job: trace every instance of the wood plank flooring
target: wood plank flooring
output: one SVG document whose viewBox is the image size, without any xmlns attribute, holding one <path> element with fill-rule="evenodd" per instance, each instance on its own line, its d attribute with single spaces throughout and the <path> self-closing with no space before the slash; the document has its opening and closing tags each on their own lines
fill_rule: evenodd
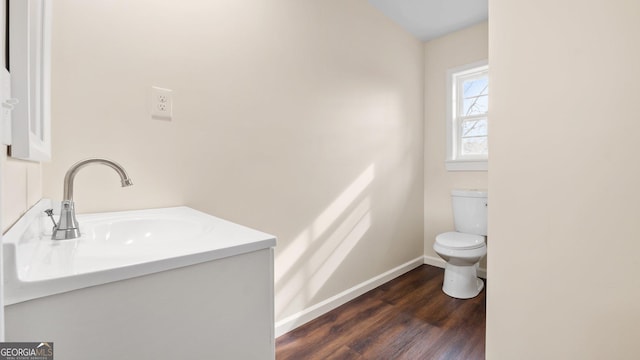
<svg viewBox="0 0 640 360">
<path fill-rule="evenodd" d="M 441 291 L 444 273 L 442 269 L 427 265 L 423 265 L 276 339 L 276 360 L 325 360 L 330 359 L 393 360 L 397 359 L 418 360 L 458 359 L 467 360 L 484 359 L 485 341 L 485 316 L 486 302 L 484 289 L 475 299 L 463 300 L 451 298 Z"/>
</svg>

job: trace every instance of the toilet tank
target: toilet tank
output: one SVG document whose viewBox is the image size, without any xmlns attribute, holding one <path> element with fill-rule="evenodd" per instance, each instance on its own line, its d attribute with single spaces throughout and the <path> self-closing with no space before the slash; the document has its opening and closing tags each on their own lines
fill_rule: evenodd
<svg viewBox="0 0 640 360">
<path fill-rule="evenodd" d="M 451 194 L 455 228 L 457 232 L 487 236 L 487 216 L 488 212 L 487 191 L 483 190 L 453 190 Z"/>
</svg>

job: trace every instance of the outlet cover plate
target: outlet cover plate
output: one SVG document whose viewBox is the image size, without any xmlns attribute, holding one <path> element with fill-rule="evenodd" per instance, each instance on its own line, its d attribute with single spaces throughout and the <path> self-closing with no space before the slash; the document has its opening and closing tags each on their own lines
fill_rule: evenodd
<svg viewBox="0 0 640 360">
<path fill-rule="evenodd" d="M 163 88 L 152 86 L 151 89 L 151 116 L 155 119 L 168 120 L 172 120 L 172 90 L 170 89 Z"/>
</svg>

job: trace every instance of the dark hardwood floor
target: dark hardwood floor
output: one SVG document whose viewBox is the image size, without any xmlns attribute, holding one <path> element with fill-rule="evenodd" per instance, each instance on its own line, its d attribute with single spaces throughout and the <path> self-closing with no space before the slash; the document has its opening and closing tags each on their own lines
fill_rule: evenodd
<svg viewBox="0 0 640 360">
<path fill-rule="evenodd" d="M 467 300 L 454 299 L 441 292 L 444 270 L 439 268 L 423 265 L 383 285 L 276 339 L 276 360 L 320 360 L 333 359 L 386 360 L 405 359 L 409 360 L 452 359 L 461 359 L 465 360 L 484 359 L 485 341 L 485 290 L 475 298 Z"/>
</svg>

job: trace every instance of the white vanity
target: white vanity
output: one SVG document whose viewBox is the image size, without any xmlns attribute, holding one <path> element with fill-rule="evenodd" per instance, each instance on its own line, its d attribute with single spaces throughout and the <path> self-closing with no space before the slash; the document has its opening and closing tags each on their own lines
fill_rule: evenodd
<svg viewBox="0 0 640 360">
<path fill-rule="evenodd" d="M 6 341 L 49 341 L 54 343 L 55 358 L 69 360 L 102 359 L 106 360 L 147 359 L 274 359 L 273 270 L 273 248 L 276 243 L 275 237 L 184 207 L 96 214 L 78 215 L 82 237 L 70 240 L 51 240 L 51 223 L 43 211 L 52 206 L 50 201 L 42 200 L 5 234 L 3 248 Z"/>
</svg>

